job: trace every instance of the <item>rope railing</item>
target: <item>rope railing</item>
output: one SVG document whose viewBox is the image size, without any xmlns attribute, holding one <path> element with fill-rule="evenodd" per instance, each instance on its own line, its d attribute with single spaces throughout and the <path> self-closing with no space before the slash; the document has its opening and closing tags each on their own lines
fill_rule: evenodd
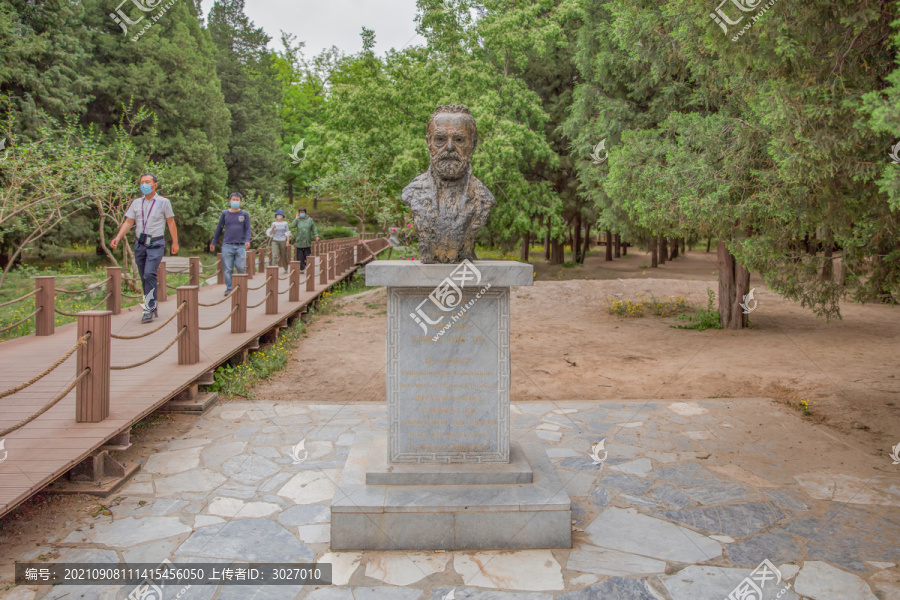
<svg viewBox="0 0 900 600">
<path fill-rule="evenodd" d="M 248 291 L 254 291 L 260 289 L 264 287 L 268 284 L 272 277 L 268 277 L 260 286 L 254 287 L 248 287 Z"/>
<path fill-rule="evenodd" d="M 0 304 L 0 308 L 8 306 L 16 303 L 35 295 L 44 288 L 39 287 L 29 293 L 16 299 Z"/>
<path fill-rule="evenodd" d="M 97 303 L 88 310 L 95 310 L 100 307 L 99 306 L 107 301 L 112 295 L 112 293 L 106 293 L 108 294 Z"/>
<path fill-rule="evenodd" d="M 296 282 L 292 281 L 286 289 L 277 293 L 280 295 L 287 293 L 294 287 Z"/>
<path fill-rule="evenodd" d="M 247 308 L 250 309 L 256 308 L 260 306 L 265 303 L 272 294 L 270 291 L 264 298 L 262 301 L 254 305 L 248 305 Z"/>
<path fill-rule="evenodd" d="M 39 411 L 16 424 L 4 430 L 0 431 L 0 438 L 4 437 L 8 434 L 20 428 L 29 423 L 43 414 L 51 408 L 72 391 L 79 382 L 90 372 L 90 368 L 85 368 L 63 391 L 52 399 Z"/>
<path fill-rule="evenodd" d="M 186 329 L 182 328 L 172 341 L 167 346 L 157 353 L 150 357 L 142 361 L 130 365 L 116 366 L 109 366 L 110 370 L 126 370 L 142 366 L 156 359 L 173 346 L 185 333 Z"/>
<path fill-rule="evenodd" d="M 279 281 L 283 281 L 289 279 L 290 277 L 290 273 L 289 273 L 283 277 L 280 276 L 278 277 Z"/>
<path fill-rule="evenodd" d="M 98 289 L 104 285 L 109 283 L 111 278 L 107 277 L 106 279 L 96 284 L 95 283 L 93 287 L 89 287 L 82 290 L 68 290 L 57 288 L 54 291 L 59 293 L 76 295 L 81 294 L 93 292 L 96 289 Z"/>
<path fill-rule="evenodd" d="M 58 367 L 76 352 L 82 345 L 86 344 L 91 335 L 90 331 L 77 340 L 76 344 L 61 357 L 45 370 L 28 381 L 0 393 L 0 399 L 11 395 L 23 390 L 37 382 Z M 3 432 L 0 436 L 1 437 L 8 432 Z"/>
<path fill-rule="evenodd" d="M 225 296 L 221 299 L 213 303 L 206 304 L 198 302 L 198 306 L 203 307 L 213 307 L 223 303 L 232 297 L 241 286 L 236 286 L 229 294 Z"/>
<path fill-rule="evenodd" d="M 121 296 L 134 299 L 142 299 L 145 297 L 142 295 L 136 295 L 128 294 L 124 292 L 121 292 Z"/>
<path fill-rule="evenodd" d="M 5 332 L 15 328 L 24 323 L 36 315 L 43 307 L 39 307 L 31 313 L 22 319 L 10 325 L 0 329 L 0 333 L 5 333 Z"/>
<path fill-rule="evenodd" d="M 221 260 L 218 260 L 214 262 L 207 265 L 202 264 L 202 262 L 200 265 L 201 269 L 207 269 L 212 267 L 216 267 L 220 264 Z"/>
<path fill-rule="evenodd" d="M 218 323 L 214 325 L 205 327 L 201 326 L 197 326 L 199 330 L 208 331 L 216 328 L 222 325 L 230 319 L 234 313 L 239 307 L 237 304 L 232 309 L 224 319 Z"/>
<path fill-rule="evenodd" d="M 159 331 L 169 323 L 183 310 L 187 303 L 182 303 L 174 312 L 170 317 L 152 330 L 134 336 L 126 335 L 110 334 L 111 338 L 121 340 L 134 340 L 149 336 Z"/>
</svg>

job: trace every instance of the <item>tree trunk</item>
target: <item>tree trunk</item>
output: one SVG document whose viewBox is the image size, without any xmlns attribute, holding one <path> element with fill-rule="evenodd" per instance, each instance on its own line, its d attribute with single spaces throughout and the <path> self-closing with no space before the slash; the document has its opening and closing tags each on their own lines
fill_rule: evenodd
<svg viewBox="0 0 900 600">
<path fill-rule="evenodd" d="M 669 243 L 669 247 L 668 260 L 674 260 L 678 255 L 678 239 L 673 237 Z"/>
<path fill-rule="evenodd" d="M 723 329 L 741 329 L 745 327 L 747 322 L 747 316 L 740 305 L 744 300 L 745 295 L 749 293 L 749 283 L 750 275 L 748 270 L 735 261 L 734 257 L 728 250 L 724 242 L 719 241 L 717 245 L 719 302 L 720 320 Z"/>
<path fill-rule="evenodd" d="M 582 263 L 581 250 L 582 219 L 580 211 L 576 215 L 573 230 L 573 261 L 578 264 Z"/>
<path fill-rule="evenodd" d="M 627 252 L 628 244 L 626 243 L 622 243 L 622 256 L 627 256 Z"/>
<path fill-rule="evenodd" d="M 544 245 L 544 257 L 549 263 L 551 259 L 551 243 L 549 229 L 548 225 L 548 230 L 545 236 Z"/>
<path fill-rule="evenodd" d="M 710 252 L 711 242 L 711 237 L 708 237 L 706 249 L 707 254 L 708 253 Z"/>
<path fill-rule="evenodd" d="M 288 182 L 288 194 L 291 205 L 293 205 L 294 200 L 293 183 L 293 179 Z"/>
<path fill-rule="evenodd" d="M 582 265 L 586 257 L 587 252 L 589 251 L 591 238 L 590 239 L 591 231 L 591 223 L 586 223 L 585 227 L 585 231 L 583 240 L 582 257 Z"/>
<path fill-rule="evenodd" d="M 523 262 L 528 262 L 529 258 L 530 232 L 526 232 L 522 237 L 522 243 L 520 253 L 520 260 Z"/>
<path fill-rule="evenodd" d="M 685 246 L 685 238 L 681 238 L 680 243 L 680 254 L 685 255 L 686 255 Z"/>
<path fill-rule="evenodd" d="M 605 235 L 605 261 L 609 262 L 613 260 L 613 236 L 610 230 L 606 230 Z"/>
<path fill-rule="evenodd" d="M 823 243 L 824 247 L 824 262 L 821 275 L 822 282 L 832 282 L 834 272 L 833 265 L 833 253 L 834 247 L 833 236 L 829 228 L 826 232 L 825 239 Z"/>
<path fill-rule="evenodd" d="M 564 246 L 562 241 L 557 240 L 553 239 L 555 240 L 551 240 L 550 246 L 551 250 L 549 262 L 552 265 L 556 265 L 564 263 Z"/>
<path fill-rule="evenodd" d="M 655 268 L 658 267 L 658 239 L 654 237 L 650 240 L 651 260 L 651 268 Z"/>
<path fill-rule="evenodd" d="M 621 239 L 620 234 L 614 234 L 614 258 L 621 258 Z"/>
<path fill-rule="evenodd" d="M 665 264 L 668 254 L 667 242 L 665 236 L 659 236 L 658 241 L 658 260 L 659 264 Z"/>
<path fill-rule="evenodd" d="M 313 208 L 316 209 L 317 209 L 318 203 L 318 199 L 317 195 L 314 195 L 313 202 Z"/>
</svg>

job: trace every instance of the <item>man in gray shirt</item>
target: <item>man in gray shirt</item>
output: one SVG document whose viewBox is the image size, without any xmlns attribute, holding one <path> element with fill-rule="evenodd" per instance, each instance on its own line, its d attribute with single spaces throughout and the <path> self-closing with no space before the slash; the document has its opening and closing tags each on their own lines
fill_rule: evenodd
<svg viewBox="0 0 900 600">
<path fill-rule="evenodd" d="M 157 271 L 165 250 L 164 230 L 167 224 L 172 240 L 171 251 L 173 255 L 179 252 L 177 230 L 170 201 L 156 193 L 158 181 L 156 176 L 148 173 L 141 176 L 140 185 L 142 197 L 133 200 L 125 214 L 125 220 L 116 236 L 111 242 L 111 247 L 115 249 L 131 228 L 137 222 L 136 237 L 134 248 L 135 259 L 142 282 L 144 297 L 144 310 L 141 322 L 147 323 L 157 316 Z"/>
</svg>

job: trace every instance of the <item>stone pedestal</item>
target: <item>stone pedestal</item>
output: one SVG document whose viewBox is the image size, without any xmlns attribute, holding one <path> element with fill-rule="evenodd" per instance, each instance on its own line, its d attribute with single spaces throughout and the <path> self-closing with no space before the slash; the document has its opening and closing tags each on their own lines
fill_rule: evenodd
<svg viewBox="0 0 900 600">
<path fill-rule="evenodd" d="M 510 443 L 509 287 L 533 285 L 533 266 L 509 261 L 475 261 L 454 265 L 375 261 L 366 267 L 367 286 L 388 286 L 388 316 L 386 348 L 387 433 L 355 440 L 332 503 L 332 550 L 571 548 L 571 512 L 569 498 L 539 442 Z"/>
</svg>

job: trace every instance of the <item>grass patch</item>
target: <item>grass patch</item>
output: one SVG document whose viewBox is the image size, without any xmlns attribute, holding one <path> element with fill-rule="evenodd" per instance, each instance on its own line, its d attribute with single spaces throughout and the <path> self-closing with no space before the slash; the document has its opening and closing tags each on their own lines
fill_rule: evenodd
<svg viewBox="0 0 900 600">
<path fill-rule="evenodd" d="M 306 332 L 306 325 L 302 320 L 298 319 L 293 325 L 281 331 L 278 340 L 255 351 L 250 352 L 246 361 L 236 366 L 225 364 L 217 368 L 214 375 L 215 380 L 209 389 L 225 396 L 237 396 L 250 399 L 255 397 L 255 386 L 286 366 L 300 336 Z"/>
<path fill-rule="evenodd" d="M 623 317 L 642 317 L 648 315 L 663 317 L 672 316 L 681 313 L 689 307 L 685 298 L 679 297 L 657 298 L 651 294 L 649 299 L 639 294 L 636 300 L 613 300 L 607 299 L 607 309 L 609 313 Z"/>
<path fill-rule="evenodd" d="M 716 293 L 708 287 L 707 291 L 708 297 L 708 303 L 706 308 L 701 308 L 694 314 L 683 314 L 677 317 L 676 320 L 683 321 L 687 321 L 689 325 L 672 325 L 673 328 L 698 330 L 701 331 L 708 329 L 722 329 L 719 310 L 714 308 L 716 297 Z"/>
</svg>

